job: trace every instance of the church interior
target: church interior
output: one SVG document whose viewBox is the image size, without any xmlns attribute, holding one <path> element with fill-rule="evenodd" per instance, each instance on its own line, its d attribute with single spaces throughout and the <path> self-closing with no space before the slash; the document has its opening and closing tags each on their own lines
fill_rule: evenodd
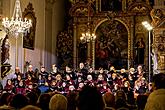
<svg viewBox="0 0 165 110">
<path fill-rule="evenodd" d="M 139 67 L 143 70 L 144 74 L 142 75 L 139 73 L 136 77 L 136 81 L 131 74 L 135 83 L 139 77 L 143 75 L 148 84 L 152 81 L 152 77 L 156 74 L 161 73 L 165 73 L 165 0 L 0 0 L 0 52 L 1 50 L 0 58 L 1 62 L 0 67 L 0 79 L 3 80 L 7 77 L 14 73 L 19 69 L 19 72 L 23 74 L 23 78 L 28 78 L 27 74 L 31 68 L 36 73 L 42 73 L 43 68 L 57 80 L 58 74 L 55 72 L 64 73 L 69 70 L 73 72 L 78 76 L 70 75 L 71 79 L 75 82 L 79 77 L 78 73 L 82 73 L 85 77 L 81 76 L 84 80 L 88 80 L 88 73 L 91 69 L 99 74 L 102 70 L 106 73 L 105 77 L 108 77 L 108 73 L 113 71 L 117 75 L 122 76 L 121 82 L 124 84 L 123 80 L 127 76 L 121 75 L 123 71 L 129 76 L 131 72 L 138 73 Z M 85 68 L 83 71 L 81 67 L 81 63 Z M 31 77 L 35 79 L 33 73 Z M 60 77 L 64 77 L 62 73 Z M 45 77 L 49 77 L 49 75 L 45 75 Z M 115 74 L 111 73 L 112 77 Z M 96 77 L 94 74 L 93 79 Z M 1 84 L 4 88 L 5 85 Z"/>
<path fill-rule="evenodd" d="M 18 66 L 22 72 L 26 71 L 25 66 L 29 63 L 40 69 L 41 66 L 45 66 L 47 70 L 51 70 L 51 64 L 57 64 L 61 68 L 66 67 L 64 66 L 69 65 L 74 68 L 78 68 L 80 62 L 86 63 L 90 63 L 90 66 L 98 70 L 100 66 L 105 69 L 109 69 L 109 65 L 114 65 L 117 69 L 135 67 L 140 64 L 144 65 L 146 69 L 148 69 L 149 61 L 149 40 L 150 42 L 150 53 L 155 57 L 157 65 L 156 69 L 162 72 L 165 68 L 164 63 L 164 47 L 163 43 L 164 29 L 164 0 L 157 1 L 151 0 L 79 0 L 66 0 L 68 1 L 60 0 L 46 0 L 42 1 L 36 0 L 22 0 L 20 2 L 22 17 L 26 17 L 32 20 L 32 26 L 30 34 L 25 37 L 19 34 L 18 38 L 14 35 L 8 35 L 9 39 L 10 46 L 9 55 L 9 62 L 11 66 L 12 72 Z M 15 3 L 15 0 L 1 0 L 0 3 L 1 4 L 0 15 L 1 20 L 6 17 L 12 17 Z M 85 38 L 81 40 L 82 33 L 87 33 L 85 32 L 94 33 L 97 39 L 89 39 L 88 42 Z M 150 41 L 148 37 L 150 32 L 142 25 L 142 21 L 146 21 L 154 27 L 154 28 L 150 34 L 151 36 Z M 1 22 L 1 37 L 5 36 L 6 32 Z M 142 44 L 141 50 L 139 50 L 138 43 L 141 38 Z M 154 65 L 151 58 L 151 66 Z"/>
</svg>

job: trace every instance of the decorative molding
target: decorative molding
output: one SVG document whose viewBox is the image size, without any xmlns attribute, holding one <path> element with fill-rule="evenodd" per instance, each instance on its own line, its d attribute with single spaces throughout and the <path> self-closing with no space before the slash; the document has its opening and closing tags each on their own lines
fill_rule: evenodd
<svg viewBox="0 0 165 110">
<path fill-rule="evenodd" d="M 23 37 L 23 47 L 25 48 L 34 50 L 35 46 L 34 48 L 35 42 L 35 35 L 36 27 L 37 19 L 35 15 L 34 9 L 32 5 L 33 4 L 29 2 L 28 7 L 27 5 L 27 9 L 26 7 L 23 13 L 23 18 L 27 18 L 32 20 L 32 27 L 30 28 L 30 32 L 25 33 Z"/>
</svg>

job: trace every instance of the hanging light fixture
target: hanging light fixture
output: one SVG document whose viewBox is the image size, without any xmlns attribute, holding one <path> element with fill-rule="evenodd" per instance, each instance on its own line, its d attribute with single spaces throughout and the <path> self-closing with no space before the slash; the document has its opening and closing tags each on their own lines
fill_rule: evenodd
<svg viewBox="0 0 165 110">
<path fill-rule="evenodd" d="M 82 33 L 82 37 L 81 35 L 80 39 L 83 43 L 84 42 L 90 42 L 91 40 L 95 40 L 96 38 L 96 36 L 93 32 L 91 35 L 90 31 L 86 33 Z"/>
<path fill-rule="evenodd" d="M 2 25 L 4 26 L 5 30 L 8 34 L 11 33 L 9 34 L 14 34 L 18 35 L 20 33 L 25 33 L 29 31 L 31 26 L 32 26 L 32 21 L 25 18 L 24 20 L 22 17 L 22 13 L 20 5 L 20 0 L 16 0 L 15 3 L 13 15 L 11 19 L 7 18 L 8 17 L 4 18 L 3 17 Z"/>
<path fill-rule="evenodd" d="M 91 33 L 90 28 L 90 12 L 91 0 L 89 0 L 88 9 L 88 22 L 87 27 L 88 29 L 86 33 L 82 33 L 81 37 L 80 38 L 81 42 L 82 42 L 85 43 L 83 42 L 87 43 L 96 39 L 96 35 L 93 33 Z"/>
</svg>

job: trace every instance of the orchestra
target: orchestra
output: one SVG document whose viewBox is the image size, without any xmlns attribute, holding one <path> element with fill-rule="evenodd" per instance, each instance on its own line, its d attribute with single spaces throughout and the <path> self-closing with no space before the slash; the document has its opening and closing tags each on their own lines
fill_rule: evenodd
<svg viewBox="0 0 165 110">
<path fill-rule="evenodd" d="M 128 70 L 123 69 L 123 68 L 120 70 L 116 70 L 114 66 L 111 66 L 109 70 L 104 70 L 104 69 L 100 67 L 99 70 L 95 70 L 91 67 L 86 68 L 83 63 L 80 63 L 79 68 L 75 70 L 76 69 L 73 69 L 67 65 L 64 70 L 59 70 L 55 64 L 52 65 L 52 70 L 51 72 L 47 72 L 44 66 L 40 68 L 42 69 L 38 72 L 40 73 L 35 73 L 32 68 L 32 65 L 29 65 L 29 69 L 25 74 L 25 75 L 21 73 L 17 74 L 16 73 L 17 78 L 10 79 L 11 81 L 5 85 L 3 90 L 0 91 L 4 91 L 16 93 L 27 93 L 24 91 L 31 91 L 33 87 L 34 83 L 41 91 L 42 92 L 57 92 L 65 94 L 70 92 L 73 91 L 80 91 L 82 87 L 87 85 L 90 86 L 96 86 L 101 93 L 103 94 L 107 92 L 111 92 L 115 95 L 117 90 L 122 90 L 126 93 L 130 93 L 135 94 L 136 97 L 139 94 L 143 94 L 149 91 L 148 86 L 147 77 L 146 79 L 146 74 L 141 65 L 140 64 L 137 68 L 137 72 L 135 68 L 131 68 Z M 15 70 L 18 71 L 19 67 Z"/>
</svg>

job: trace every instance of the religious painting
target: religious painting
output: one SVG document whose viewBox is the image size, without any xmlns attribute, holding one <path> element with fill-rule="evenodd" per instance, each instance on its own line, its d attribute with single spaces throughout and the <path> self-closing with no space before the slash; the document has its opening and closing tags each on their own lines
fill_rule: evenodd
<svg viewBox="0 0 165 110">
<path fill-rule="evenodd" d="M 63 31 L 59 33 L 57 37 L 57 49 L 58 65 L 59 67 L 64 68 L 66 66 L 72 67 L 73 65 L 72 66 L 73 62 L 73 43 L 72 34 L 66 31 Z"/>
<path fill-rule="evenodd" d="M 105 69 L 109 69 L 109 66 L 115 66 L 116 69 L 120 69 L 121 67 L 125 68 L 127 67 L 128 51 L 128 33 L 126 27 L 120 22 L 116 20 L 111 21 L 109 20 L 104 22 L 97 28 L 96 33 L 97 38 L 95 46 L 96 46 L 96 58 L 95 65 L 97 70 L 99 67 L 103 67 Z"/>
<path fill-rule="evenodd" d="M 35 37 L 36 23 L 37 22 L 36 19 L 34 11 L 33 12 L 34 8 L 32 7 L 32 3 L 29 3 L 27 7 L 23 13 L 23 18 L 26 18 L 31 20 L 32 22 L 32 27 L 28 31 L 24 33 L 23 40 L 23 48 L 31 49 L 34 50 Z"/>
</svg>

